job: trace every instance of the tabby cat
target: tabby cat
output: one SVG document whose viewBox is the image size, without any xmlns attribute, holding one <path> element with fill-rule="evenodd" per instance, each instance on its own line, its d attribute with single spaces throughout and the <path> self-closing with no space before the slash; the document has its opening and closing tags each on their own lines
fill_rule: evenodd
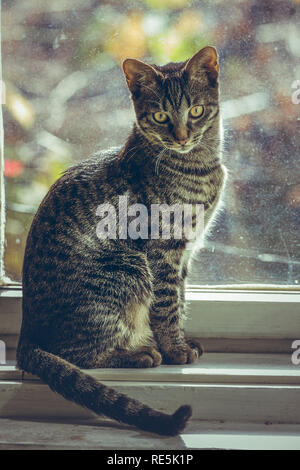
<svg viewBox="0 0 300 470">
<path fill-rule="evenodd" d="M 155 367 L 161 364 L 185 364 L 194 362 L 201 353 L 201 345 L 195 340 L 185 338 L 183 329 L 184 309 L 184 286 L 187 273 L 187 239 L 130 237 L 100 238 L 97 234 L 98 206 L 105 203 L 114 204 L 118 213 L 119 196 L 126 195 L 129 204 L 142 204 L 149 209 L 152 204 L 203 204 L 205 211 L 205 226 L 209 224 L 216 210 L 225 181 L 225 169 L 221 164 L 221 122 L 219 112 L 218 62 L 216 48 L 207 46 L 185 62 L 168 64 L 164 66 L 149 65 L 134 59 L 125 59 L 123 68 L 136 113 L 136 121 L 124 147 L 97 153 L 93 157 L 70 168 L 57 180 L 43 200 L 33 221 L 28 237 L 23 268 L 23 319 L 17 354 L 17 365 L 25 371 L 39 376 L 50 388 L 64 397 L 95 412 L 142 429 L 165 435 L 175 435 L 182 431 L 191 413 L 191 406 L 183 405 L 172 415 L 161 413 L 102 384 L 83 372 L 81 368 L 138 368 Z"/>
</svg>

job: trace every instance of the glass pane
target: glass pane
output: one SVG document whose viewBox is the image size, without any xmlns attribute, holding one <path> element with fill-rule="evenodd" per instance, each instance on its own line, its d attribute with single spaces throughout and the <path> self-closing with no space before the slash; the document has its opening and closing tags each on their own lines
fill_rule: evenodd
<svg viewBox="0 0 300 470">
<path fill-rule="evenodd" d="M 122 60 L 128 56 L 159 64 L 186 59 L 206 44 L 213 44 L 218 48 L 221 67 L 221 87 L 225 134 L 224 161 L 230 172 L 223 206 L 201 252 L 196 255 L 191 283 L 202 284 L 262 283 L 298 285 L 300 272 L 299 227 L 300 209 L 299 147 L 300 99 L 300 64 L 300 6 L 299 1 L 257 0 L 232 1 L 145 0 L 137 1 L 53 0 L 49 2 L 34 0 L 2 1 L 3 74 L 6 87 L 6 103 L 4 107 L 7 210 L 7 243 L 5 259 L 7 274 L 20 281 L 25 240 L 34 214 L 44 194 L 64 169 L 74 162 L 85 158 L 99 147 L 103 149 L 124 143 L 134 120 L 133 110 L 121 68 Z"/>
</svg>

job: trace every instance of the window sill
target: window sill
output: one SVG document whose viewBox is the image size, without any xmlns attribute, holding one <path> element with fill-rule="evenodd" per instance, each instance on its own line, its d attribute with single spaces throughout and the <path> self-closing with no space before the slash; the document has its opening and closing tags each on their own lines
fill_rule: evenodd
<svg viewBox="0 0 300 470">
<path fill-rule="evenodd" d="M 300 296 L 296 291 L 207 288 L 192 286 L 187 289 L 186 296 L 189 303 L 189 317 L 186 323 L 186 333 L 202 338 L 205 352 L 197 364 L 180 367 L 164 366 L 154 369 L 137 370 L 133 369 L 101 369 L 86 371 L 97 379 L 156 408 L 170 412 L 185 402 L 193 406 L 193 419 L 214 422 L 264 423 L 269 422 L 300 424 L 300 409 L 294 405 L 300 400 L 300 369 L 291 363 L 291 342 L 300 337 Z M 61 398 L 35 377 L 24 374 L 13 366 L 0 366 L 0 416 L 50 419 L 57 418 L 92 418 L 93 414 Z M 13 361 L 21 322 L 21 309 L 22 289 L 14 287 L 0 290 L 0 337 L 7 345 L 7 359 Z M 277 354 L 259 354 L 259 352 L 268 353 L 273 352 Z"/>
<path fill-rule="evenodd" d="M 216 287 L 189 286 L 186 291 L 186 298 L 188 302 L 188 317 L 185 324 L 187 335 L 199 337 L 202 341 L 204 350 L 208 352 L 265 353 L 291 353 L 291 346 L 293 341 L 300 338 L 300 296 L 298 290 L 273 288 L 267 289 L 256 289 L 253 285 L 251 289 Z M 7 360 L 15 360 L 15 351 L 21 324 L 21 308 L 22 292 L 21 285 L 7 288 L 0 288 L 0 338 L 7 345 Z"/>
<path fill-rule="evenodd" d="M 153 383 L 187 383 L 192 384 L 213 383 L 217 385 L 225 384 L 256 385 L 300 385 L 300 368 L 292 364 L 290 355 L 263 354 L 213 353 L 206 353 L 199 359 L 197 363 L 180 366 L 176 366 L 161 365 L 160 367 L 148 369 L 88 369 L 83 371 L 100 381 L 134 382 Z M 38 377 L 25 373 L 18 369 L 14 364 L 0 366 L 0 380 L 19 380 L 23 382 L 30 381 L 41 381 Z"/>
<path fill-rule="evenodd" d="M 266 422 L 300 424 L 300 409 L 296 405 L 300 398 L 300 368 L 292 364 L 290 355 L 252 354 L 233 354 L 205 353 L 197 364 L 182 366 L 163 366 L 153 369 L 97 369 L 85 371 L 98 380 L 155 408 L 169 412 L 184 403 L 190 403 L 193 409 L 193 419 L 198 420 L 249 423 L 262 423 Z M 0 366 L 0 417 L 10 418 L 19 417 L 35 419 L 40 418 L 94 418 L 92 413 L 65 400 L 53 392 L 37 378 L 28 374 L 24 374 L 13 366 Z"/>
</svg>

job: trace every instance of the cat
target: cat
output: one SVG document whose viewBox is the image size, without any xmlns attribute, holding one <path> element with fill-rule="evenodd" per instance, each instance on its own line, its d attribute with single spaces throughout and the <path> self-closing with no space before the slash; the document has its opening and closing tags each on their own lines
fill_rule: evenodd
<svg viewBox="0 0 300 470">
<path fill-rule="evenodd" d="M 54 391 L 66 398 L 95 412 L 141 429 L 164 435 L 175 435 L 183 430 L 191 414 L 191 406 L 183 405 L 172 415 L 159 412 L 102 384 L 83 372 L 81 368 L 155 367 L 161 364 L 186 364 L 194 362 L 202 353 L 201 345 L 197 339 L 185 339 L 183 326 L 184 312 L 184 292 L 189 260 L 186 237 L 163 239 L 132 237 L 100 238 L 97 234 L 98 217 L 96 208 L 106 203 L 117 207 L 120 196 L 127 197 L 129 204 L 141 204 L 148 209 L 153 204 L 203 204 L 205 227 L 212 221 L 224 187 L 226 170 L 221 162 L 222 146 L 222 129 L 219 105 L 219 71 L 217 51 L 213 46 L 206 46 L 185 62 L 172 63 L 162 66 L 150 65 L 135 59 L 125 59 L 123 69 L 135 110 L 136 118 L 132 131 L 123 147 L 98 152 L 90 158 L 68 169 L 52 186 L 42 202 L 35 216 L 28 235 L 23 266 L 23 318 L 17 353 L 17 365 L 25 371 L 37 375 Z"/>
</svg>

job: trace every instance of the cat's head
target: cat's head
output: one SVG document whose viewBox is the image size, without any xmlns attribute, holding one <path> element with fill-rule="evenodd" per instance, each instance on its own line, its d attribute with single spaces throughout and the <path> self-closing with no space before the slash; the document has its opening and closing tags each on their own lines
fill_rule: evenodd
<svg viewBox="0 0 300 470">
<path fill-rule="evenodd" d="M 138 126 L 151 143 L 182 153 L 187 153 L 200 143 L 206 132 L 218 118 L 219 108 L 218 74 L 219 70 L 217 53 L 215 48 L 210 45 L 202 49 L 186 62 L 168 64 L 164 66 L 149 65 L 135 59 L 126 59 L 123 64 L 123 69 L 134 104 Z"/>
</svg>

